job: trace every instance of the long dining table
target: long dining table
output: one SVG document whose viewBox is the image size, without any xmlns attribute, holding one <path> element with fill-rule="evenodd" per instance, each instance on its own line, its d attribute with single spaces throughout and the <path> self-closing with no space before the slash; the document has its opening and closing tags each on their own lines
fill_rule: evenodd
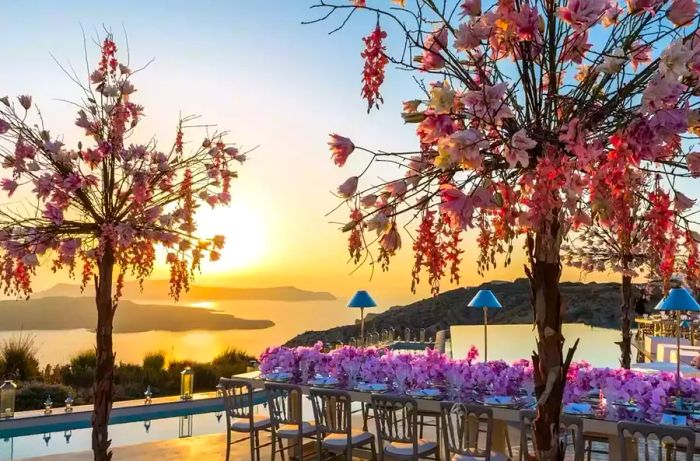
<svg viewBox="0 0 700 461">
<path fill-rule="evenodd" d="M 581 416 L 583 420 L 584 434 L 593 436 L 597 439 L 607 439 L 609 446 L 609 460 L 620 461 L 622 447 L 618 438 L 617 427 L 618 420 Z M 520 408 L 512 408 L 497 406 L 491 406 L 493 413 L 494 422 L 492 438 L 492 450 L 507 453 L 507 426 L 519 426 L 520 420 Z M 234 378 L 246 381 L 255 389 L 263 389 L 266 381 L 260 378 L 260 372 L 256 371 L 233 376 Z M 441 400 L 434 400 L 415 398 L 419 410 L 429 412 L 440 412 Z M 340 389 L 349 393 L 353 402 L 370 403 L 372 396 L 371 392 L 362 392 L 350 389 Z M 307 396 L 312 386 L 299 384 L 303 393 Z M 695 432 L 695 445 L 700 447 L 700 433 Z M 631 447 L 626 443 L 625 449 L 629 451 Z M 515 445 L 520 442 L 514 441 Z"/>
</svg>

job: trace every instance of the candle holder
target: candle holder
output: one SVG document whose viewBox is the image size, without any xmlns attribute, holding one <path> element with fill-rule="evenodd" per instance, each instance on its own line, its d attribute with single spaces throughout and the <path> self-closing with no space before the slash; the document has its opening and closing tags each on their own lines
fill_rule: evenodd
<svg viewBox="0 0 700 461">
<path fill-rule="evenodd" d="M 64 400 L 65 406 L 64 411 L 67 413 L 69 413 L 73 411 L 73 404 L 74 400 L 70 394 L 69 394 L 65 400 L 65 402 Z"/>
<path fill-rule="evenodd" d="M 52 409 L 53 403 L 51 398 L 50 395 L 47 395 L 47 397 L 45 401 L 44 402 L 44 414 L 46 414 L 47 415 L 52 413 Z"/>
</svg>

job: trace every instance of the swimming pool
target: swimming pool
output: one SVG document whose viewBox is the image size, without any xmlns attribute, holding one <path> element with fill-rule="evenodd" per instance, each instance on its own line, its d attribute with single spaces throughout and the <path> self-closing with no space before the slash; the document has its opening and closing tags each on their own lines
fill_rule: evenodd
<svg viewBox="0 0 700 461">
<path fill-rule="evenodd" d="M 226 418 L 223 411 L 223 404 L 221 398 L 208 398 L 197 401 L 173 402 L 162 404 L 128 406 L 114 409 L 110 421 L 109 434 L 114 447 L 218 433 L 224 434 L 226 430 Z M 70 415 L 39 416 L 17 419 L 13 425 L 8 425 L 6 420 L 0 430 L 0 461 L 21 459 L 25 458 L 90 450 L 91 446 L 90 412 L 78 412 Z M 260 392 L 255 397 L 255 411 L 264 413 L 268 410 L 262 404 L 264 397 Z"/>
</svg>

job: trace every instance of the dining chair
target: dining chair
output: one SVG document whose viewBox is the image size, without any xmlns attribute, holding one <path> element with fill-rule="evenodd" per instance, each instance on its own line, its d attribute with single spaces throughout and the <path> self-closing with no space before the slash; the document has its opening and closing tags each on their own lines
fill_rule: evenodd
<svg viewBox="0 0 700 461">
<path fill-rule="evenodd" d="M 562 447 L 562 451 L 565 455 L 573 450 L 573 458 L 566 457 L 575 461 L 583 461 L 586 453 L 584 432 L 583 427 L 583 419 L 574 415 L 561 414 L 560 419 L 559 442 Z M 520 453 L 519 457 L 520 461 L 526 461 L 530 459 L 537 459 L 536 450 L 534 440 L 531 436 L 532 432 L 532 425 L 536 416 L 536 411 L 532 410 L 521 410 L 519 415 L 520 423 Z"/>
<path fill-rule="evenodd" d="M 442 402 L 441 407 L 441 414 L 445 455 L 446 459 L 453 461 L 505 461 L 509 459 L 505 454 L 492 451 L 493 423 L 493 410 L 485 406 L 450 402 Z"/>
<path fill-rule="evenodd" d="M 416 400 L 402 396 L 372 395 L 372 407 L 374 414 L 378 444 L 379 460 L 383 461 L 387 455 L 392 459 L 408 460 L 429 459 L 439 460 L 439 445 L 435 442 L 424 439 L 419 437 L 418 417 L 419 413 Z"/>
<path fill-rule="evenodd" d="M 260 449 L 271 445 L 271 442 L 261 446 L 259 437 L 260 431 L 271 429 L 271 421 L 269 417 L 264 415 L 254 413 L 253 387 L 247 381 L 227 378 L 220 378 L 219 383 L 223 398 L 227 424 L 227 438 L 226 461 L 230 459 L 231 445 L 250 439 L 250 460 L 260 460 Z M 247 436 L 237 440 L 231 440 L 233 433 L 247 433 Z"/>
<path fill-rule="evenodd" d="M 315 424 L 303 420 L 302 403 L 302 388 L 296 385 L 277 383 L 265 383 L 265 389 L 267 394 L 270 417 L 272 428 L 271 440 L 272 452 L 270 461 L 274 461 L 277 450 L 276 445 L 279 441 L 279 450 L 284 460 L 284 451 L 294 448 L 295 455 L 297 460 L 303 460 L 303 442 L 305 438 L 316 439 L 317 433 Z M 284 448 L 282 441 L 287 439 L 292 442 Z"/>
<path fill-rule="evenodd" d="M 621 461 L 632 461 L 638 459 L 650 460 L 654 457 L 660 461 L 684 460 L 693 461 L 695 446 L 695 432 L 688 427 L 661 425 L 623 421 L 617 425 L 620 454 Z M 640 457 L 640 451 L 644 454 Z"/>
<path fill-rule="evenodd" d="M 352 459 L 353 449 L 370 447 L 372 459 L 376 459 L 376 448 L 374 436 L 369 431 L 356 430 L 352 428 L 352 401 L 349 392 L 337 390 L 311 388 L 309 394 L 313 408 L 317 437 L 317 459 L 321 461 L 324 450 L 336 455 L 345 455 L 348 460 Z"/>
</svg>

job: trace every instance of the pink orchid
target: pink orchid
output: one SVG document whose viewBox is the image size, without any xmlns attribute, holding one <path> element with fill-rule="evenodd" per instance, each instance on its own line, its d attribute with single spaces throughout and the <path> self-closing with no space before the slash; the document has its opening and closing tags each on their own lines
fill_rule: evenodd
<svg viewBox="0 0 700 461">
<path fill-rule="evenodd" d="M 376 202 L 378 197 L 374 194 L 369 194 L 361 198 L 360 202 L 363 207 L 368 208 L 374 206 Z"/>
<path fill-rule="evenodd" d="M 382 249 L 389 254 L 392 255 L 401 247 L 401 238 L 395 223 L 392 223 L 389 229 L 381 238 L 379 242 Z"/>
<path fill-rule="evenodd" d="M 350 139 L 336 134 L 331 134 L 331 139 L 328 143 L 331 151 L 333 160 L 335 164 L 342 167 L 345 163 L 350 154 L 354 151 L 355 147 Z"/>
<path fill-rule="evenodd" d="M 630 48 L 631 55 L 630 58 L 630 63 L 635 72 L 640 64 L 651 62 L 651 46 L 643 43 L 639 41 L 635 41 Z"/>
</svg>

